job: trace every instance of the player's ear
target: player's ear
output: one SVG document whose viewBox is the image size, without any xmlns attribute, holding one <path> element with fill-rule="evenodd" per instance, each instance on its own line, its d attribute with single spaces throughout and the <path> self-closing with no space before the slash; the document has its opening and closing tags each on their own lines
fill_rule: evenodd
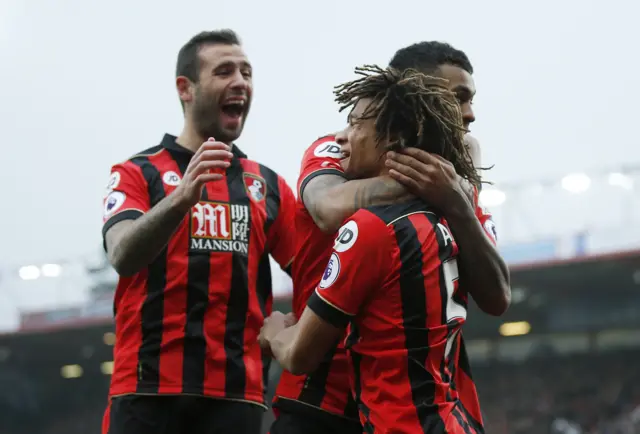
<svg viewBox="0 0 640 434">
<path fill-rule="evenodd" d="M 187 102 L 191 102 L 193 98 L 193 89 L 192 82 L 187 78 L 183 76 L 177 76 L 176 79 L 176 87 L 180 99 L 183 104 Z"/>
</svg>

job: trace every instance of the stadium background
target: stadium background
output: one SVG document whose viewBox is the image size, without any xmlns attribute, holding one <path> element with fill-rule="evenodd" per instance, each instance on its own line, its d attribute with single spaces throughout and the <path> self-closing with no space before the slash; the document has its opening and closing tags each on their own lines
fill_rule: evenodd
<svg viewBox="0 0 640 434">
<path fill-rule="evenodd" d="M 110 165 L 156 143 L 164 132 L 179 133 L 182 116 L 173 85 L 174 58 L 182 43 L 201 29 L 231 27 L 240 33 L 255 70 L 256 97 L 239 146 L 252 157 L 279 171 L 293 186 L 304 147 L 317 136 L 345 124 L 332 101 L 331 87 L 351 77 L 353 65 L 387 62 L 396 49 L 418 40 L 445 40 L 468 52 L 474 65 L 478 94 L 473 103 L 478 117 L 472 132 L 481 142 L 485 164 L 495 164 L 488 177 L 497 184 L 484 195 L 496 218 L 500 249 L 512 267 L 513 305 L 503 319 L 490 318 L 472 309 L 465 329 L 489 433 L 529 434 L 548 433 L 639 434 L 640 407 L 640 196 L 638 192 L 640 151 L 634 129 L 640 92 L 636 80 L 639 3 L 626 0 L 582 0 L 519 2 L 500 0 L 441 2 L 407 0 L 399 4 L 370 0 L 307 2 L 246 0 L 239 9 L 238 2 L 118 0 L 102 3 L 77 0 L 1 0 L 0 5 L 0 120 L 3 136 L 0 181 L 0 434 L 98 434 L 108 386 L 113 339 L 111 317 L 115 275 L 105 262 L 100 246 L 101 203 Z M 290 280 L 273 270 L 280 309 L 286 310 Z"/>
<path fill-rule="evenodd" d="M 640 433 L 640 249 L 640 236 L 630 223 L 638 220 L 637 170 L 630 169 L 596 172 L 519 185 L 498 185 L 488 188 L 483 198 L 492 205 L 499 231 L 501 249 L 512 269 L 513 305 L 504 317 L 495 318 L 482 314 L 473 305 L 464 331 L 489 433 Z M 19 305 L 16 288 L 26 292 L 32 284 L 52 286 L 59 297 L 56 309 L 20 312 L 18 328 L 0 336 L 0 434 L 98 433 L 108 387 L 114 338 L 111 317 L 113 292 L 116 276 L 99 251 L 93 259 L 30 265 L 5 271 L 4 289 L 13 287 Z M 554 208 L 563 202 L 575 219 L 565 227 L 555 225 L 525 226 L 554 216 Z M 277 309 L 289 311 L 290 279 L 276 272 Z M 79 285 L 83 285 L 83 302 L 64 300 Z M 584 212 L 593 201 L 608 204 L 598 212 Z M 270 389 L 276 384 L 279 370 L 272 367 Z"/>
</svg>

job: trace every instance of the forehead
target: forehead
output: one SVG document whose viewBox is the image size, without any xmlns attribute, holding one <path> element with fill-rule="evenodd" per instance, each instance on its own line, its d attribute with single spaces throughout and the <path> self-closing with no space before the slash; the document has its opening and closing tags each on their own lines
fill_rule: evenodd
<svg viewBox="0 0 640 434">
<path fill-rule="evenodd" d="M 353 107 L 349 115 L 352 118 L 356 119 L 362 116 L 372 101 L 370 98 L 360 98 Z"/>
<path fill-rule="evenodd" d="M 449 80 L 449 89 L 453 91 L 461 89 L 467 89 L 472 95 L 476 93 L 475 83 L 472 76 L 465 70 L 457 66 L 446 64 L 438 67 L 438 75 L 443 78 Z"/>
<path fill-rule="evenodd" d="M 211 67 L 215 67 L 219 65 L 230 63 L 240 65 L 250 65 L 247 57 L 241 46 L 237 45 L 219 44 L 207 44 L 200 49 L 199 56 L 203 66 Z"/>
</svg>

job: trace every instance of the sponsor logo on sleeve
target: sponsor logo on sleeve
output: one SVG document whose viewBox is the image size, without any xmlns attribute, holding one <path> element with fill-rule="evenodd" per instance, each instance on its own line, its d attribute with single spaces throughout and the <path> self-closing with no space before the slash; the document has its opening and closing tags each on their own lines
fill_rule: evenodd
<svg viewBox="0 0 640 434">
<path fill-rule="evenodd" d="M 332 141 L 328 141 L 320 144 L 315 148 L 314 153 L 315 157 L 327 158 L 340 159 L 342 158 L 341 147 L 336 142 Z"/>
<path fill-rule="evenodd" d="M 113 191 L 105 198 L 104 213 L 104 217 L 107 218 L 114 214 L 117 210 L 121 208 L 124 203 L 126 199 L 126 195 L 124 193 L 117 191 Z"/>
<path fill-rule="evenodd" d="M 339 275 L 341 266 L 339 258 L 336 253 L 332 253 L 332 254 L 325 270 L 322 279 L 319 284 L 319 289 L 325 289 L 329 287 L 334 284 L 337 279 Z"/>
<path fill-rule="evenodd" d="M 115 171 L 110 175 L 110 176 L 106 189 L 107 190 L 107 194 L 114 190 L 119 184 L 121 179 L 121 176 L 119 172 Z"/>
<path fill-rule="evenodd" d="M 173 186 L 177 186 L 179 185 L 181 180 L 179 175 L 175 172 L 173 171 L 169 171 L 164 173 L 163 177 L 163 181 L 166 185 Z"/>
<path fill-rule="evenodd" d="M 338 235 L 334 243 L 334 250 L 338 252 L 344 252 L 350 249 L 355 243 L 357 239 L 358 235 L 358 227 L 356 222 L 352 220 L 348 222 L 339 229 Z"/>
</svg>

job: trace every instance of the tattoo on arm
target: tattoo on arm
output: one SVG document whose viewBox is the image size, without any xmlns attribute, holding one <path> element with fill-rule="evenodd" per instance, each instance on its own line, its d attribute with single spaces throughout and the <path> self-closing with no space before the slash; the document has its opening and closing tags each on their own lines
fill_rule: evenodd
<svg viewBox="0 0 640 434">
<path fill-rule="evenodd" d="M 174 207 L 170 196 L 160 202 L 147 213 L 135 221 L 131 222 L 122 230 L 116 230 L 123 222 L 118 223 L 107 232 L 107 244 L 111 263 L 119 274 L 126 276 L 134 274 L 144 267 L 150 264 L 167 245 L 171 237 L 183 219 L 186 213 Z"/>
<path fill-rule="evenodd" d="M 342 222 L 361 208 L 392 203 L 407 194 L 403 186 L 389 177 L 379 177 L 368 179 L 347 181 L 341 177 L 333 175 L 320 175 L 310 181 L 303 191 L 303 200 L 308 211 L 320 229 L 326 232 L 332 232 L 338 229 Z"/>
</svg>

